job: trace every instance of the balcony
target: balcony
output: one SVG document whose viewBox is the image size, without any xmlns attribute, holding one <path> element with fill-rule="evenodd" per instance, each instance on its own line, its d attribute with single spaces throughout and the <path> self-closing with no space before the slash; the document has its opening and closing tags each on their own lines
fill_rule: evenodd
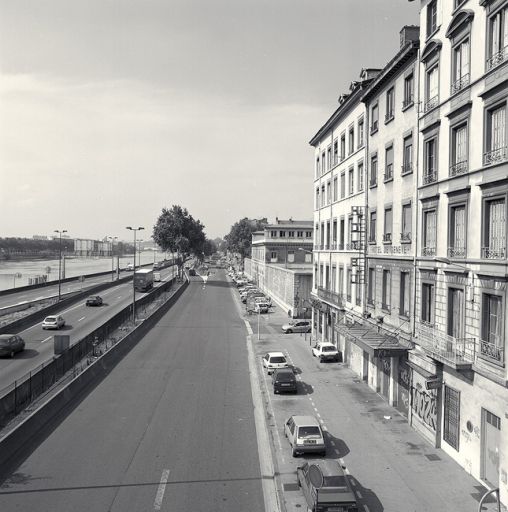
<svg viewBox="0 0 508 512">
<path fill-rule="evenodd" d="M 377 121 L 373 121 L 371 126 L 370 133 L 371 135 L 377 132 L 378 130 L 378 121 L 376 120 Z"/>
<path fill-rule="evenodd" d="M 424 246 L 422 249 L 422 256 L 427 257 L 435 257 L 436 253 L 436 247 L 434 246 Z"/>
<path fill-rule="evenodd" d="M 417 340 L 415 340 L 426 353 L 432 358 L 457 370 L 470 370 L 475 359 L 475 338 L 456 338 L 438 330 L 434 327 L 421 322 L 417 322 L 416 329 Z"/>
<path fill-rule="evenodd" d="M 506 248 L 502 247 L 482 247 L 482 258 L 487 259 L 506 259 Z"/>
<path fill-rule="evenodd" d="M 483 165 L 491 165 L 502 162 L 508 159 L 508 147 L 506 146 L 500 148 L 494 149 L 484 153 L 483 158 Z"/>
<path fill-rule="evenodd" d="M 393 164 L 388 164 L 385 170 L 384 177 L 384 182 L 387 182 L 393 180 Z"/>
<path fill-rule="evenodd" d="M 458 162 L 450 166 L 450 170 L 449 172 L 451 177 L 452 177 L 466 173 L 467 173 L 468 169 L 468 162 L 469 161 L 465 160 L 464 161 Z"/>
<path fill-rule="evenodd" d="M 480 355 L 485 358 L 493 361 L 499 364 L 504 365 L 505 360 L 504 359 L 504 347 L 495 344 L 484 340 L 480 340 L 479 345 Z"/>
<path fill-rule="evenodd" d="M 402 108 L 403 110 L 407 108 L 408 108 L 414 104 L 414 99 L 413 95 L 410 95 L 404 99 L 402 103 Z"/>
<path fill-rule="evenodd" d="M 343 295 L 341 294 L 318 286 L 318 297 L 323 300 L 329 303 L 338 308 L 343 309 L 344 307 L 344 302 Z"/>
<path fill-rule="evenodd" d="M 437 171 L 434 169 L 429 169 L 431 170 L 426 170 L 423 175 L 423 184 L 425 185 L 436 182 L 437 180 Z"/>
<path fill-rule="evenodd" d="M 383 243 L 391 243 L 392 241 L 392 233 L 384 233 L 383 236 Z"/>
<path fill-rule="evenodd" d="M 360 250 L 360 244 L 358 241 L 354 241 L 346 244 L 346 251 L 356 251 Z"/>
<path fill-rule="evenodd" d="M 451 258 L 457 258 L 464 259 L 466 256 L 466 249 L 467 248 L 463 247 L 453 246 L 455 247 L 448 247 L 448 257 Z"/>
<path fill-rule="evenodd" d="M 406 162 L 408 163 L 404 163 L 401 167 L 401 172 L 402 176 L 409 174 L 411 174 L 413 171 L 412 162 Z"/>
<path fill-rule="evenodd" d="M 452 95 L 458 92 L 463 89 L 470 84 L 470 75 L 471 74 L 467 73 L 451 84 L 451 95 Z"/>
<path fill-rule="evenodd" d="M 401 243 L 411 243 L 411 232 L 401 232 L 400 235 L 400 239 Z"/>
<path fill-rule="evenodd" d="M 439 102 L 439 96 L 437 95 L 429 99 L 424 103 L 424 107 L 423 108 L 425 114 L 427 112 L 438 106 Z"/>
<path fill-rule="evenodd" d="M 492 69 L 506 60 L 508 56 L 508 47 L 505 47 L 499 51 L 495 53 L 489 58 L 487 59 L 486 64 L 487 70 L 488 70 Z"/>
</svg>

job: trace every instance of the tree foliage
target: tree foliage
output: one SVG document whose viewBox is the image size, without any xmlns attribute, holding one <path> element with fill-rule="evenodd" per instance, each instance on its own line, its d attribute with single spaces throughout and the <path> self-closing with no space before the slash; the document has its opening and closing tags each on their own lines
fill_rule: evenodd
<svg viewBox="0 0 508 512">
<path fill-rule="evenodd" d="M 200 257 L 204 250 L 206 239 L 204 232 L 204 226 L 199 220 L 195 220 L 186 209 L 178 205 L 173 205 L 171 209 L 163 208 L 153 229 L 153 239 L 164 251 L 177 252 L 181 254 L 184 258 L 192 254 Z"/>
<path fill-rule="evenodd" d="M 262 230 L 267 224 L 267 219 L 258 220 L 254 219 L 252 220 L 245 217 L 233 225 L 229 233 L 224 238 L 226 244 L 227 250 L 236 253 L 238 253 L 244 258 L 250 255 L 251 250 L 252 234 L 255 231 Z"/>
</svg>

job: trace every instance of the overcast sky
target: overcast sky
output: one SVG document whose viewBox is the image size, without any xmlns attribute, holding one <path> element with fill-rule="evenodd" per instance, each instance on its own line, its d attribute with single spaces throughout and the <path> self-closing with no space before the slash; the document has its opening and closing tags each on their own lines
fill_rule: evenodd
<svg viewBox="0 0 508 512">
<path fill-rule="evenodd" d="M 108 235 L 131 239 L 124 226 L 145 226 L 147 239 L 162 208 L 178 203 L 203 222 L 208 238 L 227 235 L 232 224 L 242 217 L 312 219 L 313 151 L 308 142 L 337 106 L 337 98 L 365 67 L 383 67 L 398 50 L 401 26 L 418 23 L 418 2 L 394 0 L 0 0 L 0 236 L 30 236 L 65 228 L 72 237 L 101 238 Z"/>
</svg>

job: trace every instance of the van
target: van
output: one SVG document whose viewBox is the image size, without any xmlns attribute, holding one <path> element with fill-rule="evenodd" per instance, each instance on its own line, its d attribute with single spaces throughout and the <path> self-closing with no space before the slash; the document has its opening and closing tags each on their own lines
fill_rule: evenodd
<svg viewBox="0 0 508 512">
<path fill-rule="evenodd" d="M 318 453 L 322 455 L 326 455 L 326 447 L 321 427 L 317 419 L 313 416 L 299 416 L 295 415 L 288 418 L 284 425 L 284 433 L 290 443 L 292 450 L 292 456 L 295 457 L 298 455 L 306 453 Z"/>
</svg>

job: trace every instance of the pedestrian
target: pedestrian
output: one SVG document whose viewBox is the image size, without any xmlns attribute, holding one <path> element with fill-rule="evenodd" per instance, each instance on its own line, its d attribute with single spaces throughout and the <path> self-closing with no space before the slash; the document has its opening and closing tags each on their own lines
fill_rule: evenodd
<svg viewBox="0 0 508 512">
<path fill-rule="evenodd" d="M 289 308 L 288 313 L 288 317 L 291 318 L 292 316 L 292 312 Z"/>
</svg>

